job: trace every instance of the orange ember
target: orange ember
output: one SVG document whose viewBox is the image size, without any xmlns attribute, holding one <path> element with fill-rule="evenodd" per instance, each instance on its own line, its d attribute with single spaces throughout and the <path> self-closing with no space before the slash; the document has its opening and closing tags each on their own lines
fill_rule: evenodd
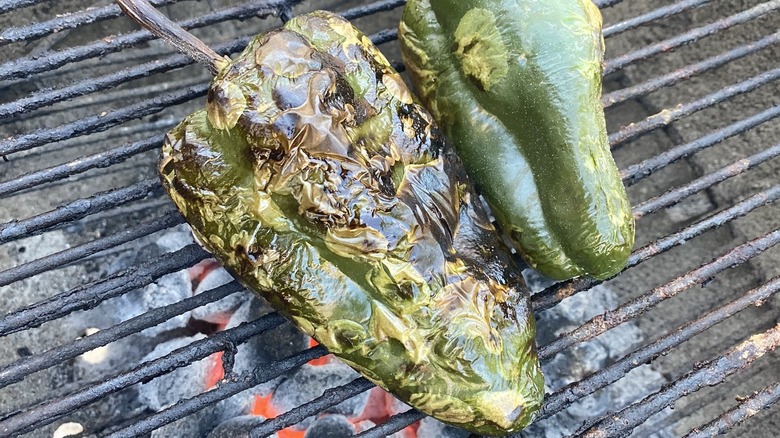
<svg viewBox="0 0 780 438">
<path fill-rule="evenodd" d="M 307 363 L 312 366 L 321 366 L 331 362 L 333 360 L 333 356 L 329 354 L 312 360 Z M 310 337 L 309 344 L 309 348 L 315 347 L 315 346 L 319 345 L 317 341 Z"/>
<path fill-rule="evenodd" d="M 222 360 L 223 352 L 220 351 L 211 355 L 210 358 L 212 365 L 209 372 L 206 377 L 206 389 L 211 389 L 224 378 L 224 371 L 223 364 Z"/>
<path fill-rule="evenodd" d="M 267 419 L 275 418 L 279 413 L 271 401 L 274 394 L 270 394 L 264 397 L 263 396 L 255 395 L 254 402 L 250 410 L 251 415 L 261 416 Z M 277 432 L 276 435 L 280 438 L 303 438 L 305 434 L 305 431 L 297 431 L 290 427 Z"/>
</svg>

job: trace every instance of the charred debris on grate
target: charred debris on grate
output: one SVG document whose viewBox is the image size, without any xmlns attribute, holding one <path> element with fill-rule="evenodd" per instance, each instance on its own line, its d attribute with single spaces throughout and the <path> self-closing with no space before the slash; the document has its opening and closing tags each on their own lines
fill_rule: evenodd
<svg viewBox="0 0 780 438">
<path fill-rule="evenodd" d="M 539 342 L 545 344 L 554 340 L 557 335 L 575 329 L 589 318 L 606 309 L 611 309 L 688 271 L 709 262 L 713 255 L 729 253 L 738 244 L 762 236 L 773 242 L 772 225 L 762 218 L 769 213 L 780 192 L 776 182 L 756 181 L 757 175 L 765 174 L 767 166 L 776 166 L 777 112 L 776 102 L 762 98 L 776 90 L 776 72 L 767 70 L 767 65 L 756 62 L 777 46 L 777 34 L 755 31 L 741 31 L 746 28 L 754 29 L 759 21 L 777 15 L 778 1 L 753 2 L 743 10 L 708 1 L 682 1 L 659 8 L 631 0 L 606 2 L 615 6 L 605 12 L 609 48 L 615 49 L 611 66 L 622 69 L 612 77 L 621 83 L 608 81 L 605 96 L 615 101 L 608 116 L 611 123 L 610 132 L 633 140 L 614 151 L 631 187 L 631 196 L 643 217 L 639 223 L 644 235 L 632 257 L 632 269 L 600 288 L 586 280 L 577 280 L 548 288 L 533 298 L 538 309 L 551 309 L 540 314 L 540 323 L 553 325 Z M 206 256 L 194 247 L 172 257 L 165 252 L 141 250 L 151 242 L 157 244 L 158 239 L 170 239 L 168 231 L 159 232 L 154 228 L 157 218 L 144 216 L 160 206 L 171 207 L 161 198 L 155 196 L 118 205 L 110 204 L 89 211 L 89 215 L 70 224 L 50 222 L 53 228 L 36 237 L 26 238 L 21 234 L 10 236 L 23 238 L 0 246 L 0 259 L 8 256 L 1 253 L 7 250 L 22 262 L 30 262 L 19 269 L 0 264 L 0 277 L 16 282 L 0 290 L 26 291 L 44 284 L 46 295 L 29 295 L 28 301 L 7 303 L 2 312 L 21 311 L 0 320 L 6 333 L 21 331 L 6 335 L 4 339 L 19 342 L 35 333 L 46 333 L 52 325 L 67 331 L 64 322 L 102 325 L 99 321 L 90 324 L 80 320 L 87 315 L 106 316 L 105 307 L 115 302 L 144 302 L 143 294 L 164 289 L 178 290 L 172 284 L 187 289 L 178 269 L 193 264 Z M 64 31 L 57 38 L 58 44 L 46 50 L 51 56 L 0 65 L 0 76 L 11 72 L 7 78 L 23 73 L 22 66 L 31 67 L 29 80 L 37 87 L 53 87 L 52 91 L 40 93 L 34 106 L 49 103 L 60 98 L 65 99 L 62 103 L 23 113 L 24 125 L 1 123 L 0 131 L 12 126 L 23 126 L 12 134 L 24 136 L 39 127 L 51 128 L 106 112 L 110 121 L 111 108 L 135 105 L 150 105 L 150 97 L 170 99 L 188 83 L 182 80 L 167 80 L 181 88 L 154 95 L 140 93 L 136 102 L 121 101 L 127 94 L 110 97 L 113 87 L 99 92 L 101 97 L 87 104 L 96 93 L 89 93 L 90 82 L 81 73 L 90 62 L 98 67 L 89 76 L 116 75 L 104 82 L 104 86 L 115 87 L 124 84 L 119 90 L 142 90 L 153 85 L 162 77 L 177 77 L 187 70 L 173 71 L 165 47 L 151 43 L 142 50 L 125 47 L 121 36 L 98 40 L 112 31 L 104 32 L 92 43 L 79 42 L 73 47 L 67 47 L 71 33 Z M 37 214 L 52 211 L 66 199 L 70 202 L 115 187 L 129 187 L 147 178 L 154 178 L 154 145 L 146 140 L 162 131 L 153 124 L 138 125 L 137 137 L 125 137 L 115 135 L 129 123 L 106 127 L 104 134 L 92 132 L 106 120 L 95 120 L 87 126 L 84 137 L 64 136 L 65 141 L 50 145 L 41 145 L 9 157 L 16 168 L 11 171 L 0 162 L 0 186 L 9 191 L 2 198 L 14 193 L 10 199 L 35 199 L 50 189 L 65 196 L 30 212 L 17 206 L 0 222 L 5 223 L 12 219 L 25 219 Z M 95 334 L 75 341 L 85 331 L 73 330 L 75 342 L 56 342 L 39 345 L 24 343 L 33 355 L 23 361 L 15 358 L 0 365 L 9 382 L 23 378 L 23 383 L 11 384 L 0 392 L 34 383 L 45 385 L 41 379 L 51 378 L 55 381 L 69 382 L 60 372 L 69 366 L 61 360 L 79 361 L 81 355 L 107 342 L 109 349 L 141 336 L 140 329 L 154 334 L 162 342 L 146 347 L 163 355 L 176 339 L 189 339 L 197 343 L 171 355 L 166 364 L 195 362 L 188 367 L 202 367 L 218 350 L 232 351 L 233 342 L 221 343 L 219 336 L 194 340 L 213 331 L 214 323 L 206 310 L 215 305 L 197 306 L 209 302 L 222 302 L 236 297 L 231 289 L 220 288 L 194 296 L 180 303 L 173 303 L 182 296 L 174 294 L 166 306 L 146 312 L 118 325 L 108 324 Z M 77 411 L 86 426 L 98 427 L 88 421 L 122 400 L 135 408 L 127 417 L 103 424 L 103 433 L 116 432 L 116 436 L 129 436 L 158 427 L 157 436 L 191 426 L 192 422 L 214 417 L 216 411 L 230 405 L 231 401 L 218 402 L 233 394 L 243 397 L 262 381 L 272 381 L 282 372 L 295 373 L 296 365 L 321 356 L 325 353 L 316 349 L 301 353 L 291 352 L 288 362 L 271 362 L 271 367 L 240 373 L 240 358 L 233 362 L 233 375 L 213 390 L 179 402 L 154 414 L 146 404 L 154 402 L 154 390 L 139 398 L 141 384 L 121 389 L 137 379 L 143 380 L 158 372 L 164 375 L 144 385 L 169 378 L 176 382 L 182 368 L 169 372 L 169 368 L 156 368 L 151 361 L 124 379 L 112 379 L 113 385 L 108 392 L 94 381 L 74 380 L 53 394 L 70 396 L 57 404 L 43 397 L 18 403 L 19 409 L 43 401 L 37 412 L 64 413 L 88 400 L 99 399 L 100 403 Z M 632 341 L 621 339 L 616 349 L 610 336 L 620 335 L 620 330 L 607 332 L 608 337 L 577 344 L 562 356 L 555 356 L 547 366 L 556 368 L 547 372 L 552 376 L 559 373 L 576 385 L 586 385 L 582 379 L 590 372 L 619 364 L 616 360 L 624 353 L 656 354 L 643 345 L 667 332 L 647 332 L 645 327 L 659 324 L 659 317 L 650 312 L 639 317 L 642 324 L 639 329 L 631 322 L 624 327 Z M 748 262 L 719 275 L 704 289 L 689 290 L 668 301 L 683 299 L 692 312 L 673 311 L 664 303 L 659 304 L 661 311 L 670 315 L 663 327 L 672 327 L 689 322 L 717 304 L 735 299 L 746 290 L 767 292 L 773 283 L 757 288 L 760 282 L 778 274 L 765 260 L 778 260 L 770 249 Z M 710 417 L 697 417 L 700 403 L 709 402 L 696 395 L 688 398 L 673 412 L 663 411 L 664 423 L 645 425 L 663 432 L 677 426 L 684 432 L 709 421 L 735 405 L 727 403 L 736 391 L 745 395 L 765 387 L 772 377 L 761 371 L 764 358 L 748 369 L 730 378 L 708 410 Z M 748 308 L 734 316 L 730 316 L 709 332 L 721 333 L 724 344 L 716 347 L 689 343 L 685 346 L 703 360 L 720 354 L 753 334 L 765 331 L 768 327 L 761 325 L 763 308 Z M 370 3 L 366 6 L 357 2 L 331 1 L 335 9 L 351 7 L 355 18 L 382 11 L 384 17 L 393 17 L 402 1 Z M 215 21 L 206 22 L 205 16 L 215 17 L 224 10 L 250 8 L 246 2 L 225 3 L 213 0 L 214 10 L 202 10 L 197 17 L 184 14 L 175 18 L 201 22 L 199 32 L 216 32 Z M 656 367 L 674 380 L 689 368 L 677 349 L 673 348 L 668 356 L 655 359 L 653 368 L 643 366 L 639 372 L 651 372 Z M 288 423 L 280 422 L 263 424 L 258 418 L 239 414 L 235 419 L 220 424 L 220 430 L 231 431 L 273 430 Z M 605 298 L 601 310 L 588 310 L 596 313 L 578 314 L 574 323 L 561 316 L 569 305 L 594 296 Z M 362 383 L 345 383 L 349 380 L 346 376 L 341 396 L 299 407 L 298 416 L 320 411 L 345 399 Z M 401 430 L 421 415 L 412 411 L 392 418 L 384 429 L 367 431 L 368 436 L 377 436 L 394 429 Z M 605 401 L 628 396 L 608 387 L 578 405 L 581 411 L 587 411 L 595 399 L 600 407 Z M 564 430 L 570 430 L 567 422 L 576 419 L 577 405 L 573 410 L 539 423 L 539 427 L 549 426 L 551 420 Z M 114 246 L 123 240 L 114 237 L 124 223 L 138 226 L 132 230 L 142 239 Z M 384 21 L 372 24 L 375 38 L 380 41 L 392 40 L 395 36 Z M 641 398 L 655 391 L 662 381 L 656 375 L 635 389 Z M 695 55 L 678 63 L 682 68 L 671 73 L 665 63 L 655 60 L 686 56 L 691 53 Z M 19 111 L 28 101 L 13 100 L 0 105 L 3 111 Z M 727 197 L 721 188 L 734 186 L 732 181 L 747 182 L 738 194 Z M 707 44 L 711 38 L 727 38 L 720 35 L 736 36 L 732 45 Z M 160 108 L 167 113 L 183 114 L 185 106 L 197 104 L 189 100 L 179 108 L 169 108 L 167 102 Z M 35 261 L 55 249 L 64 249 L 64 254 L 44 263 Z M 43 170 L 68 161 L 80 165 L 71 172 L 85 172 L 76 177 L 65 167 Z M 347 415 L 337 414 L 329 424 L 316 427 L 342 427 Z M 699 77 L 706 77 L 712 84 L 695 93 L 689 84 L 701 83 Z M 736 151 L 711 165 L 706 161 L 725 150 Z M 729 383 L 748 373 L 758 379 L 753 383 Z M 182 329 L 183 315 L 190 315 L 190 320 L 206 321 Z M 89 262 L 96 271 L 83 270 L 85 263 L 78 260 L 86 254 L 91 254 Z M 157 73 L 152 64 L 142 64 L 159 58 L 167 59 Z M 398 59 L 392 45 L 382 46 L 391 59 Z M 61 418 L 39 432 L 50 431 L 69 418 Z M 51 271 L 58 260 L 73 264 L 63 269 Z M 652 55 L 649 62 L 643 61 L 652 53 L 668 50 L 674 46 L 677 52 Z M 653 29 L 663 29 L 662 37 L 646 38 Z M 36 325 L 38 317 L 50 321 L 38 329 L 26 327 Z M 22 230 L 25 222 L 19 225 L 2 225 L 5 230 Z M 679 131 L 672 142 L 662 129 Z M 67 249 L 69 245 L 88 244 L 95 239 L 92 247 Z M 68 120 L 56 108 L 72 108 Z M 72 314 L 69 307 L 96 308 Z M 17 425 L 32 420 L 29 416 L 16 417 Z M 707 125 L 707 118 L 714 120 L 711 128 L 699 130 L 695 127 Z M 78 88 L 64 89 L 75 76 Z M 371 23 L 378 14 L 362 18 L 361 23 Z M 105 60 L 90 59 L 105 49 Z M 248 343 L 237 346 L 237 355 L 256 338 L 251 338 Z M 139 312 L 129 305 L 121 307 L 123 312 Z M 48 297 L 55 297 L 53 301 L 29 307 Z M 124 212 L 135 211 L 138 217 L 132 220 Z M 45 72 L 52 66 L 65 64 L 62 69 Z M 699 206 L 686 206 L 687 202 L 696 198 Z M 273 27 L 279 22 L 272 17 L 266 20 Z M 12 178 L 26 172 L 34 172 L 18 180 Z M 46 44 L 52 42 L 45 37 L 34 42 Z M 742 146 L 748 141 L 756 146 L 753 150 Z M 619 376 L 623 373 L 614 372 L 596 376 Z M 638 121 L 634 127 L 621 131 L 622 127 Z M 97 199 L 107 202 L 110 191 Z M 213 41 L 230 42 L 223 37 L 215 37 Z M 96 273 L 110 276 L 105 279 L 95 278 Z M 132 368 L 141 363 L 141 359 L 126 366 Z M 139 177 L 137 169 L 146 169 L 146 174 Z M 105 162 L 102 152 L 112 150 Z M 171 11 L 190 2 L 170 6 Z M 102 23 L 83 27 L 99 29 Z M 80 160 L 88 153 L 94 156 L 89 160 Z M 743 105 L 747 101 L 756 101 L 756 106 Z M 309 2 L 302 2 L 299 12 L 307 7 Z M 636 28 L 641 22 L 649 22 L 649 26 Z M 659 41 L 656 45 L 646 45 L 648 40 Z M 111 65 L 104 61 L 112 59 L 120 62 Z M 735 72 L 735 66 L 751 67 Z M 684 108 L 674 108 L 677 103 L 686 103 Z M 87 62 L 70 63 L 78 57 Z M 673 337 L 672 348 L 681 341 Z M 22 90 L 21 99 L 32 90 Z M 118 369 L 108 373 L 109 377 L 118 374 Z M 670 101 L 663 100 L 665 95 L 673 95 Z M 166 320 L 157 330 L 153 325 Z M 654 28 L 652 24 L 660 22 L 665 25 Z M 677 191 L 662 195 L 665 191 L 673 188 Z M 128 261 L 128 257 L 135 254 L 141 256 Z M 164 304 L 152 301 L 152 308 Z M 751 156 L 751 162 L 738 161 Z M 107 271 L 113 265 L 114 277 Z M 725 115 L 712 117 L 715 111 Z M 146 359 L 157 357 L 150 352 Z M 19 250 L 26 247 L 25 257 Z M 0 12 L 6 6 L 0 1 Z M 579 366 L 576 371 L 566 367 Z M 193 394 L 178 394 L 179 398 Z M 135 75 L 142 79 L 129 80 Z M 42 355 L 49 348 L 56 349 Z M 193 412 L 191 417 L 181 418 Z M 4 48 L 13 48 L 15 43 Z"/>
</svg>

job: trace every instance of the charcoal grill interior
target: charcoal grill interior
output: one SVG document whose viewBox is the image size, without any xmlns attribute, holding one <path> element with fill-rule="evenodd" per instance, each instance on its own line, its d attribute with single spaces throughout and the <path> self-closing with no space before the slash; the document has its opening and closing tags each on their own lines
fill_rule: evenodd
<svg viewBox="0 0 780 438">
<path fill-rule="evenodd" d="M 637 217 L 637 243 L 626 271 L 603 284 L 584 278 L 538 288 L 532 299 L 539 322 L 538 345 L 546 367 L 567 352 L 575 358 L 585 343 L 631 324 L 642 337 L 627 355 L 610 353 L 597 368 L 574 371 L 548 390 L 545 407 L 536 423 L 523 435 L 633 436 L 776 436 L 780 416 L 770 408 L 780 397 L 780 313 L 776 293 L 780 286 L 780 211 L 775 203 L 780 196 L 779 49 L 780 1 L 672 0 L 601 0 L 607 46 L 604 98 L 612 148 Z M 105 378 L 88 381 L 74 371 L 73 363 L 84 354 L 240 291 L 235 282 L 152 310 L 86 336 L 78 322 L 92 309 L 209 257 L 195 243 L 162 255 L 138 253 L 138 241 L 155 239 L 184 222 L 160 188 L 155 165 L 163 133 L 203 104 L 209 72 L 139 29 L 110 2 L 3 0 L 0 5 L 0 435 L 48 437 L 65 422 L 78 422 L 84 429 L 78 436 L 167 436 L 159 431 L 328 353 L 319 345 L 242 373 L 231 372 L 229 359 L 251 339 L 284 323 L 276 313 L 210 335 L 152 361 L 117 364 Z M 354 21 L 401 70 L 395 30 L 404 1 L 290 0 L 157 0 L 155 4 L 221 53 L 236 54 L 254 34 L 277 27 L 291 16 L 315 9 L 331 9 Z M 122 393 L 222 351 L 226 377 L 212 389 L 156 410 L 122 407 Z M 634 383 L 632 369 L 653 369 L 658 386 L 583 419 L 576 429 L 555 433 L 554 421 L 582 397 Z M 361 377 L 253 428 L 248 436 L 267 436 L 373 387 Z M 580 325 L 551 329 L 568 301 L 590 298 L 606 289 L 618 297 L 607 313 L 585 317 Z M 390 435 L 425 417 L 412 409 L 359 434 L 372 437 Z M 113 272 L 105 270 L 130 254 L 134 261 Z"/>
</svg>

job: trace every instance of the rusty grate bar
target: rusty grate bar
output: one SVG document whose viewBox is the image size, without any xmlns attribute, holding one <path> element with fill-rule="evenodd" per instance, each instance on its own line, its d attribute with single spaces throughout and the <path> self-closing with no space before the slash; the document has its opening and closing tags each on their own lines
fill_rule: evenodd
<svg viewBox="0 0 780 438">
<path fill-rule="evenodd" d="M 0 421 L 0 433 L 10 437 L 50 423 L 70 412 L 107 395 L 143 381 L 149 380 L 222 350 L 231 350 L 252 337 L 281 325 L 286 320 L 276 313 L 271 313 L 251 322 L 243 323 L 237 327 L 218 332 L 210 337 L 192 343 L 176 350 L 160 358 L 142 364 L 130 371 L 117 376 L 111 379 L 85 388 L 60 399 L 32 407 Z"/>
<path fill-rule="evenodd" d="M 695 429 L 683 438 L 704 438 L 711 437 L 722 434 L 738 425 L 753 416 L 759 413 L 762 409 L 767 409 L 780 400 L 780 382 L 778 382 L 765 388 L 765 389 L 752 395 L 735 407 L 711 422 L 705 425 Z"/>
<path fill-rule="evenodd" d="M 603 106 L 607 108 L 630 99 L 634 99 L 675 84 L 699 74 L 713 70 L 730 62 L 758 52 L 763 49 L 778 43 L 780 39 L 780 32 L 776 32 L 751 43 L 745 44 L 723 53 L 684 67 L 675 71 L 657 78 L 650 79 L 639 84 L 631 86 L 605 94 L 602 98 Z"/>
<path fill-rule="evenodd" d="M 780 184 L 769 189 L 752 196 L 738 203 L 731 207 L 673 234 L 660 239 L 632 252 L 625 269 L 629 269 L 675 247 L 683 244 L 707 231 L 721 226 L 735 219 L 746 215 L 757 208 L 774 202 L 780 199 Z M 588 278 L 578 278 L 554 285 L 532 296 L 531 298 L 535 311 L 548 310 L 564 299 L 586 290 L 603 282 Z"/>
<path fill-rule="evenodd" d="M 780 277 L 777 277 L 767 283 L 749 291 L 739 298 L 710 312 L 694 321 L 681 326 L 674 331 L 644 347 L 637 350 L 605 368 L 579 381 L 558 390 L 545 398 L 545 405 L 538 418 L 543 419 L 556 414 L 564 409 L 570 404 L 600 389 L 621 379 L 631 370 L 680 345 L 694 336 L 708 329 L 750 306 L 768 299 L 775 295 L 780 289 Z"/>
<path fill-rule="evenodd" d="M 34 5 L 40 2 L 42 0 L 0 0 L 0 13 L 3 13 L 15 10 L 20 8 L 29 6 Z"/>
<path fill-rule="evenodd" d="M 753 362 L 780 345 L 780 323 L 773 328 L 761 334 L 755 335 L 731 349 L 724 355 L 698 367 L 693 371 L 662 390 L 614 414 L 608 414 L 595 424 L 584 426 L 579 433 L 586 438 L 593 438 L 624 435 L 639 424 L 680 398 L 696 391 L 705 386 L 714 386 L 722 382 L 729 376 L 747 367 Z"/>
<path fill-rule="evenodd" d="M 609 139 L 612 149 L 616 149 L 628 142 L 659 128 L 664 127 L 679 119 L 715 105 L 735 96 L 746 93 L 780 78 L 780 68 L 776 68 L 767 72 L 758 75 L 710 94 L 695 101 L 670 109 L 666 109 L 639 122 L 629 125 L 610 135 Z"/>
<path fill-rule="evenodd" d="M 613 73 L 637 62 L 653 56 L 696 41 L 722 31 L 739 24 L 747 22 L 760 17 L 780 8 L 780 0 L 773 0 L 758 5 L 752 8 L 707 25 L 689 31 L 682 34 L 628 53 L 618 57 L 605 64 L 605 75 Z"/>
<path fill-rule="evenodd" d="M 236 281 L 194 296 L 173 304 L 158 308 L 135 317 L 109 328 L 38 354 L 25 357 L 5 367 L 0 370 L 0 388 L 22 380 L 25 376 L 56 365 L 64 361 L 72 359 L 84 353 L 122 338 L 154 326 L 169 319 L 201 306 L 218 301 L 243 289 Z"/>
<path fill-rule="evenodd" d="M 651 158 L 645 160 L 620 171 L 620 175 L 625 185 L 630 186 L 648 177 L 655 172 L 681 159 L 714 145 L 718 144 L 727 139 L 747 131 L 757 126 L 780 116 L 780 106 L 775 106 L 753 116 L 741 120 L 683 145 L 676 146 Z"/>
<path fill-rule="evenodd" d="M 780 144 L 778 144 L 746 158 L 737 161 L 727 166 L 698 179 L 686 185 L 670 191 L 646 201 L 634 207 L 633 211 L 635 219 L 639 219 L 649 214 L 679 202 L 680 199 L 686 198 L 696 193 L 704 190 L 714 185 L 727 179 L 745 172 L 754 167 L 780 155 Z"/>
</svg>

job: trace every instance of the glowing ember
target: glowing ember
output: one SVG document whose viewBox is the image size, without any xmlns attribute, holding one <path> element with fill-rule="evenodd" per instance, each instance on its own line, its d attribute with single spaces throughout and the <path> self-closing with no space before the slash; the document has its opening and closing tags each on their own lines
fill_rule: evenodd
<svg viewBox="0 0 780 438">
<path fill-rule="evenodd" d="M 211 389 L 224 378 L 224 371 L 223 364 L 222 360 L 223 352 L 218 352 L 211 355 L 209 359 L 212 363 L 210 371 L 207 375 L 206 380 L 206 388 Z"/>
<path fill-rule="evenodd" d="M 334 358 L 334 356 L 329 354 L 312 360 L 307 363 L 314 366 L 321 366 L 331 362 Z M 309 348 L 315 347 L 315 346 L 319 345 L 317 341 L 310 337 L 309 344 Z"/>
<path fill-rule="evenodd" d="M 263 417 L 267 419 L 273 418 L 280 414 L 271 402 L 274 394 L 270 394 L 264 397 L 260 396 L 255 396 L 254 402 L 250 410 L 252 415 Z M 277 432 L 276 435 L 280 438 L 303 438 L 305 434 L 305 431 L 299 431 L 295 430 L 290 427 Z"/>
</svg>

